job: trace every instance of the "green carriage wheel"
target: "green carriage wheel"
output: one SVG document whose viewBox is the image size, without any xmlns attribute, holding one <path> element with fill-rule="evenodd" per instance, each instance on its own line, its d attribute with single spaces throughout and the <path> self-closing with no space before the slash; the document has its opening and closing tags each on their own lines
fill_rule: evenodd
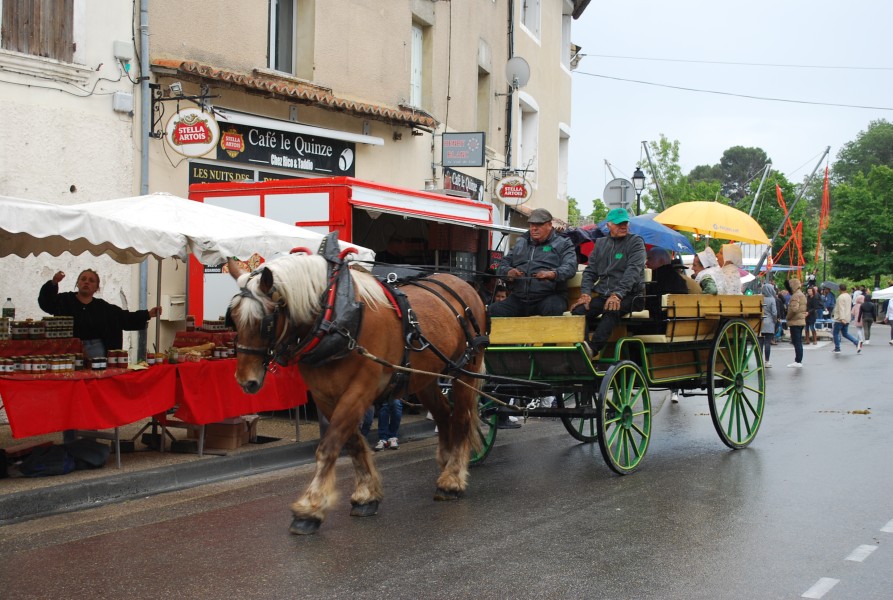
<svg viewBox="0 0 893 600">
<path fill-rule="evenodd" d="M 739 449 L 748 446 L 756 435 L 762 420 L 765 403 L 765 378 L 763 358 L 756 334 L 746 321 L 733 319 L 724 324 L 715 340 L 708 369 L 708 394 L 710 414 L 715 428 L 724 444 L 733 449 Z"/>
<path fill-rule="evenodd" d="M 577 440 L 586 443 L 591 443 L 597 441 L 599 428 L 596 416 L 566 416 L 562 415 L 561 420 L 568 433 Z M 579 390 L 573 392 L 563 393 L 557 399 L 559 408 L 565 408 L 596 407 L 595 394 L 588 390 Z"/>
<path fill-rule="evenodd" d="M 621 475 L 629 474 L 636 470 L 645 456 L 650 440 L 652 425 L 652 410 L 649 391 L 645 377 L 638 365 L 633 362 L 625 360 L 612 365 L 605 374 L 600 387 L 597 413 L 599 429 L 598 441 L 604 460 L 612 470 Z"/>
<path fill-rule="evenodd" d="M 496 403 L 484 397 L 478 397 L 478 408 L 477 429 L 481 445 L 480 451 L 472 449 L 470 457 L 469 465 L 474 466 L 483 462 L 489 454 L 495 443 L 497 431 L 497 415 L 495 411 L 488 413 L 487 411 L 496 407 Z"/>
</svg>

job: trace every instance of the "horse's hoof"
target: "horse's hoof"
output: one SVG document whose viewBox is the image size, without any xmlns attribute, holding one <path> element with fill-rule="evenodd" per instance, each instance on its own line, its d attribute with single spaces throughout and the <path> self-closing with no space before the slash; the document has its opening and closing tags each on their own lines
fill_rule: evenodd
<svg viewBox="0 0 893 600">
<path fill-rule="evenodd" d="M 434 497 L 434 501 L 453 501 L 458 500 L 464 496 L 464 492 L 460 490 L 448 490 L 441 488 L 437 488 Z"/>
<path fill-rule="evenodd" d="M 320 519 L 312 518 L 301 518 L 295 517 L 289 529 L 290 533 L 297 535 L 311 535 L 317 533 L 320 527 L 322 521 Z"/>
<path fill-rule="evenodd" d="M 379 507 L 379 501 L 373 501 L 363 504 L 352 504 L 350 515 L 357 517 L 367 517 L 376 515 Z"/>
</svg>

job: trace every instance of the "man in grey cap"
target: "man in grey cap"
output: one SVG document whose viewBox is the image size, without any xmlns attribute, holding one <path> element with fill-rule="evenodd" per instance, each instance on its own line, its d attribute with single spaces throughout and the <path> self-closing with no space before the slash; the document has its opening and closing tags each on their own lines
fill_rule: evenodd
<svg viewBox="0 0 893 600">
<path fill-rule="evenodd" d="M 498 262 L 496 276 L 515 283 L 513 290 L 506 300 L 492 304 L 489 309 L 491 317 L 528 316 L 559 316 L 567 310 L 566 281 L 576 274 L 577 263 L 574 245 L 568 238 L 559 235 L 553 230 L 551 213 L 542 207 L 532 211 L 528 219 L 529 231 L 520 237 L 509 253 Z"/>
<path fill-rule="evenodd" d="M 631 311 L 634 299 L 641 282 L 646 260 L 645 246 L 641 237 L 629 233 L 629 214 L 624 208 L 614 208 L 607 214 L 609 236 L 597 239 L 582 276 L 581 296 L 572 309 L 573 314 L 585 314 L 588 321 L 601 316 L 590 341 L 593 354 L 599 353 L 607 341 L 622 315 Z"/>
</svg>

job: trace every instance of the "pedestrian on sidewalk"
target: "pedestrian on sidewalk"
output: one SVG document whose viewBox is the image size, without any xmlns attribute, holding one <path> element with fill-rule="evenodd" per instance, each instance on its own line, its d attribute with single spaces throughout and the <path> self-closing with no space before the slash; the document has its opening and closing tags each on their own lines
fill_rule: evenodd
<svg viewBox="0 0 893 600">
<path fill-rule="evenodd" d="M 770 358 L 771 350 L 771 346 L 774 339 L 777 323 L 777 304 L 775 300 L 776 296 L 775 288 L 771 283 L 767 282 L 762 286 L 763 302 L 763 314 L 761 323 L 760 336 L 759 340 L 761 345 L 764 357 L 764 368 L 771 368 Z"/>
<path fill-rule="evenodd" d="M 877 316 L 877 305 L 872 299 L 869 292 L 866 292 L 864 301 L 862 304 L 860 316 L 862 323 L 862 327 L 865 345 L 870 344 L 870 335 L 871 327 L 876 320 Z"/>
<path fill-rule="evenodd" d="M 885 315 L 885 321 L 889 324 L 891 331 L 889 344 L 893 346 L 893 301 L 888 300 Z"/>
<path fill-rule="evenodd" d="M 806 343 L 816 345 L 817 340 L 816 320 L 823 317 L 824 304 L 820 296 L 817 292 L 817 288 L 813 286 L 807 289 L 807 310 L 808 312 L 806 322 Z"/>
<path fill-rule="evenodd" d="M 787 310 L 786 319 L 791 336 L 791 340 L 795 351 L 795 362 L 786 365 L 791 368 L 802 368 L 803 356 L 803 331 L 806 323 L 807 307 L 807 302 L 806 297 L 801 290 L 801 281 L 797 278 L 791 278 L 785 283 L 791 292 Z"/>
<path fill-rule="evenodd" d="M 864 293 L 854 297 L 854 303 L 851 310 L 852 320 L 851 322 L 855 328 L 855 336 L 860 342 L 864 343 L 864 335 L 862 318 L 862 306 L 864 305 L 865 299 Z"/>
<path fill-rule="evenodd" d="M 834 353 L 841 353 L 840 342 L 841 336 L 853 343 L 857 348 L 857 353 L 861 354 L 862 344 L 848 333 L 848 326 L 852 316 L 851 311 L 852 300 L 847 291 L 846 285 L 840 284 L 839 292 L 832 316 L 834 322 L 832 335 L 834 343 Z"/>
</svg>

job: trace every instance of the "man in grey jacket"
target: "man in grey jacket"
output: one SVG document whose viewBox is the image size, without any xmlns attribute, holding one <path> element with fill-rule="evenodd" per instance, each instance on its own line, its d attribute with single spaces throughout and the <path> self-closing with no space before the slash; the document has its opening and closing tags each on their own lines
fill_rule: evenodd
<svg viewBox="0 0 893 600">
<path fill-rule="evenodd" d="M 588 321 L 602 315 L 590 341 L 593 354 L 600 352 L 622 315 L 631 311 L 634 299 L 642 279 L 646 258 L 645 246 L 641 237 L 629 233 L 629 214 L 625 209 L 615 208 L 608 213 L 607 222 L 610 236 L 597 239 L 582 276 L 581 295 L 572 308 L 573 314 L 585 314 Z"/>
<path fill-rule="evenodd" d="M 568 238 L 559 235 L 553 230 L 551 213 L 547 209 L 539 208 L 532 211 L 528 219 L 529 231 L 520 237 L 509 253 L 499 261 L 496 271 L 497 276 L 514 282 L 514 289 L 507 299 L 490 305 L 490 316 L 495 317 L 526 316 L 560 316 L 567 310 L 566 281 L 577 273 L 576 248 Z"/>
</svg>

